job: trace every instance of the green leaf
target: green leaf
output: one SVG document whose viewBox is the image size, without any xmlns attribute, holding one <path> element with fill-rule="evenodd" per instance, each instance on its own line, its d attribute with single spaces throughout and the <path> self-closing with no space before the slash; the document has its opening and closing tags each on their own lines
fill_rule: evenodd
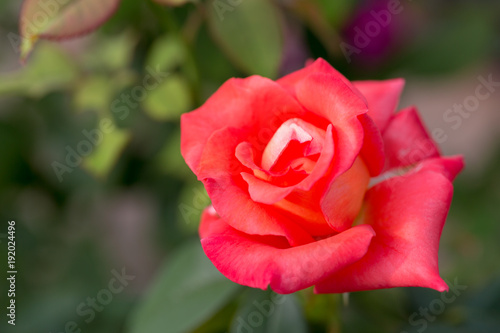
<svg viewBox="0 0 500 333">
<path fill-rule="evenodd" d="M 223 0 L 212 1 L 207 11 L 209 26 L 213 37 L 220 46 L 234 63 L 249 74 L 256 74 L 272 78 L 276 78 L 282 58 L 283 46 L 283 39 L 279 13 L 270 0 L 237 1 L 227 2 Z"/>
<path fill-rule="evenodd" d="M 75 88 L 73 97 L 76 111 L 95 111 L 101 116 L 109 116 L 111 112 L 112 104 L 118 100 L 118 97 L 113 99 L 118 92 L 137 81 L 137 73 L 123 69 L 111 74 L 91 74 L 81 79 L 77 84 Z"/>
<path fill-rule="evenodd" d="M 85 69 L 89 71 L 116 71 L 122 69 L 129 69 L 130 64 L 133 60 L 134 52 L 138 39 L 136 35 L 131 31 L 127 31 L 124 32 L 107 36 L 101 35 L 91 40 L 90 45 L 86 46 L 85 52 L 79 55 L 82 59 L 82 63 Z"/>
<path fill-rule="evenodd" d="M 273 333 L 290 333 L 288 332 L 300 333 L 307 332 L 307 325 L 303 315 L 302 309 L 295 294 L 285 295 L 279 295 L 271 291 L 263 291 L 255 289 L 249 291 L 245 299 L 243 304 L 236 314 L 231 325 L 231 333 L 247 332 L 260 333 L 272 332 Z"/>
<path fill-rule="evenodd" d="M 100 132 L 102 135 L 102 142 L 98 143 L 91 154 L 83 160 L 83 167 L 97 177 L 101 178 L 106 176 L 115 164 L 131 136 L 130 132 L 127 130 L 122 130 L 115 128 L 109 133 Z M 110 123 L 112 121 L 108 119 Z"/>
<path fill-rule="evenodd" d="M 147 98 L 144 100 L 143 105 L 145 111 L 152 118 L 159 121 L 174 120 L 178 120 L 181 114 L 188 111 L 191 107 L 191 96 L 187 82 L 182 76 L 176 75 L 169 75 L 159 86 L 148 92 Z"/>
<path fill-rule="evenodd" d="M 192 234 L 197 234 L 201 218 L 201 215 L 205 209 L 210 205 L 211 201 L 202 183 L 198 181 L 194 182 L 192 181 L 185 186 L 179 196 L 179 201 L 177 213 L 177 221 L 179 230 L 185 231 Z"/>
<path fill-rule="evenodd" d="M 108 77 L 104 75 L 92 75 L 80 81 L 74 95 L 74 102 L 77 110 L 95 110 L 99 112 L 102 112 L 109 109 L 111 102 L 111 96 L 114 90 Z"/>
<path fill-rule="evenodd" d="M 162 148 L 156 157 L 155 162 L 156 169 L 160 172 L 176 177 L 176 178 L 192 180 L 193 178 L 196 179 L 193 175 L 192 171 L 190 170 L 181 154 L 180 149 L 180 130 L 176 129 L 169 136 Z"/>
<path fill-rule="evenodd" d="M 203 253 L 200 243 L 196 241 L 187 243 L 174 254 L 159 273 L 145 300 L 140 305 L 132 315 L 128 333 L 162 333 L 166 332 L 173 333 L 188 332 L 200 325 L 218 311 L 234 294 L 239 287 L 221 275 Z"/>
<path fill-rule="evenodd" d="M 34 56 L 31 62 L 19 70 L 0 77 L 0 95 L 5 94 L 22 94 L 36 97 L 40 97 L 51 91 L 66 89 L 70 87 L 75 82 L 78 77 L 78 69 L 74 63 L 59 47 L 46 43 L 40 45 L 40 49 Z"/>
<path fill-rule="evenodd" d="M 356 7 L 356 3 L 351 0 L 338 0 L 334 1 L 328 0 L 314 0 L 318 5 L 322 11 L 322 15 L 335 27 L 340 27 L 347 20 L 351 19 L 352 17 L 351 11 Z"/>
<path fill-rule="evenodd" d="M 175 67 L 180 65 L 184 63 L 187 53 L 182 43 L 175 37 L 168 35 L 166 35 L 155 40 L 147 59 L 147 64 L 151 67 L 155 68 L 159 66 L 162 70 L 167 71 L 172 71 Z"/>
</svg>

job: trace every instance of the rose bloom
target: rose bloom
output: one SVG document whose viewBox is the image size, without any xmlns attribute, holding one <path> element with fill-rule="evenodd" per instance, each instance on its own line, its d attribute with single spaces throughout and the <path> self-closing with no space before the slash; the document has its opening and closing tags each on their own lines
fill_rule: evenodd
<svg viewBox="0 0 500 333">
<path fill-rule="evenodd" d="M 453 188 L 451 182 L 463 167 L 462 157 L 441 157 L 437 146 L 429 136 L 414 106 L 395 113 L 404 82 L 400 79 L 381 81 L 349 81 L 321 58 L 304 68 L 275 81 L 258 76 L 228 80 L 199 108 L 181 117 L 181 152 L 190 168 L 204 184 L 213 204 L 203 212 L 199 230 L 203 250 L 220 272 L 236 283 L 262 289 L 270 288 L 279 293 L 290 293 L 315 285 L 315 293 L 333 293 L 406 286 L 428 287 L 440 291 L 449 290 L 438 271 L 438 254 L 439 240 L 451 201 Z"/>
</svg>

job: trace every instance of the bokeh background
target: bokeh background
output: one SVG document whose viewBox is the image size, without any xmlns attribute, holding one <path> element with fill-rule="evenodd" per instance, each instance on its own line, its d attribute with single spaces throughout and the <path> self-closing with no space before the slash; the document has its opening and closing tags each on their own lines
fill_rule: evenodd
<svg viewBox="0 0 500 333">
<path fill-rule="evenodd" d="M 496 0 L 419 1 L 237 0 L 194 1 L 174 7 L 157 5 L 149 0 L 123 0 L 117 12 L 95 34 L 60 43 L 40 41 L 24 66 L 19 65 L 18 25 L 21 0 L 0 1 L 0 290 L 0 332 L 45 332 L 140 333 L 173 332 L 500 332 L 500 84 L 490 85 L 489 96 L 474 104 L 476 89 L 485 79 L 500 83 L 500 2 Z M 204 190 L 181 159 L 179 148 L 179 115 L 197 107 L 228 78 L 260 74 L 274 79 L 302 67 L 307 59 L 323 57 L 351 80 L 403 77 L 407 80 L 400 107 L 417 104 L 431 133 L 438 133 L 444 155 L 464 154 L 467 167 L 455 182 L 455 194 L 440 246 L 440 271 L 444 279 L 460 287 L 447 296 L 450 302 L 442 303 L 440 292 L 419 288 L 403 288 L 352 293 L 348 295 L 313 295 L 311 290 L 283 297 L 269 315 L 254 306 L 270 299 L 271 293 L 238 286 L 223 278 L 203 256 L 196 233 L 200 212 L 209 202 Z M 16 220 L 17 308 L 16 326 L 7 325 L 7 223 Z M 377 20 L 373 14 L 397 4 L 398 12 Z M 460 114 L 454 106 L 470 103 Z M 152 72 L 154 80 L 143 81 Z"/>
</svg>

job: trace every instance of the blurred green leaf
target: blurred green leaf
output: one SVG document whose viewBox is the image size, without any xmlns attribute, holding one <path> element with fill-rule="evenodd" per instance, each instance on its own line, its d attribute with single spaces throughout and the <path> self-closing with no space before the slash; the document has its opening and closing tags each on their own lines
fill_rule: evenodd
<svg viewBox="0 0 500 333">
<path fill-rule="evenodd" d="M 155 162 L 157 169 L 161 171 L 177 178 L 192 179 L 193 175 L 183 158 L 180 151 L 180 130 L 175 130 L 173 134 L 169 135 L 168 139 L 164 144 L 161 150 L 158 154 Z"/>
<path fill-rule="evenodd" d="M 76 111 L 94 111 L 98 113 L 102 116 L 111 114 L 113 102 L 119 98 L 113 99 L 121 89 L 131 85 L 137 80 L 137 73 L 123 69 L 111 75 L 97 74 L 88 76 L 79 81 L 75 89 L 73 96 Z"/>
<path fill-rule="evenodd" d="M 272 78 L 276 78 L 282 58 L 283 48 L 283 39 L 281 23 L 281 19 L 277 10 L 271 2 L 266 0 L 258 0 L 234 2 L 227 2 L 223 0 L 212 1 L 207 11 L 210 30 L 213 37 L 228 56 L 234 63 L 250 74 L 256 74 Z"/>
<path fill-rule="evenodd" d="M 100 38 L 92 39 L 91 44 L 82 55 L 83 66 L 87 69 L 94 70 L 117 70 L 125 68 L 129 66 L 133 57 L 138 38 L 130 31 L 126 31 L 119 34 L 113 34 L 112 36 L 106 37 L 98 36 Z"/>
<path fill-rule="evenodd" d="M 221 275 L 204 254 L 199 241 L 188 242 L 174 254 L 159 273 L 146 298 L 133 314 L 130 322 L 129 333 L 163 333 L 167 331 L 170 333 L 185 332 L 192 330 L 200 325 L 215 313 L 229 300 L 239 287 Z"/>
<path fill-rule="evenodd" d="M 328 0 L 315 0 L 322 11 L 323 15 L 332 25 L 336 27 L 340 27 L 345 21 L 351 19 L 350 13 L 357 3 L 351 0 L 338 0 L 334 1 Z"/>
<path fill-rule="evenodd" d="M 190 51 L 186 49 L 184 42 L 177 37 L 169 34 L 168 34 L 156 39 L 148 54 L 146 62 L 146 68 L 152 68 L 160 70 L 163 72 L 173 73 L 178 72 L 183 74 L 190 86 L 195 87 L 198 83 L 199 77 Z"/>
<path fill-rule="evenodd" d="M 58 47 L 49 43 L 42 43 L 31 61 L 23 68 L 15 72 L 4 75 L 0 78 L 0 95 L 7 94 L 14 94 L 27 95 L 35 97 L 40 97 L 52 91 L 66 89 L 72 86 L 78 76 L 78 70 L 73 61 Z"/>
<path fill-rule="evenodd" d="M 460 69 L 470 64 L 478 61 L 487 56 L 492 47 L 496 35 L 495 18 L 487 13 L 477 10 L 463 9 L 457 12 L 427 28 L 429 33 L 420 34 L 426 38 L 416 38 L 414 44 L 408 49 L 408 53 L 401 61 L 405 67 L 419 74 L 441 74 Z"/>
<path fill-rule="evenodd" d="M 186 51 L 183 46 L 181 42 L 175 37 L 168 35 L 166 35 L 157 39 L 151 48 L 146 63 L 150 66 L 154 68 L 158 66 L 165 71 L 172 71 L 175 67 L 179 66 L 183 63 L 186 56 Z"/>
<path fill-rule="evenodd" d="M 102 133 L 102 141 L 96 145 L 95 150 L 88 157 L 84 158 L 83 167 L 97 177 L 105 177 L 116 163 L 123 149 L 129 140 L 131 136 L 130 132 L 127 130 L 123 130 L 115 128 L 109 133 Z"/>
<path fill-rule="evenodd" d="M 308 331 L 306 322 L 300 305 L 295 294 L 285 295 L 278 295 L 271 291 L 263 291 L 255 289 L 256 290 L 249 290 L 248 295 L 244 300 L 242 305 L 235 315 L 232 322 L 230 332 L 233 333 L 245 332 L 264 333 L 270 332 L 275 333 L 287 333 L 291 332 L 298 333 L 302 333 Z"/>
<path fill-rule="evenodd" d="M 211 200 L 208 195 L 204 186 L 201 182 L 197 181 L 185 186 L 179 197 L 179 203 L 177 217 L 178 215 L 177 221 L 179 225 L 179 230 L 185 231 L 189 234 L 197 234 L 200 222 L 201 215 L 205 208 L 211 204 Z"/>
<path fill-rule="evenodd" d="M 109 109 L 111 102 L 111 96 L 113 92 L 113 88 L 109 81 L 109 77 L 102 75 L 94 75 L 86 78 L 79 83 L 74 95 L 75 105 L 77 109 L 82 111 L 87 110 L 92 110 L 101 111 Z"/>
<path fill-rule="evenodd" d="M 191 96 L 188 85 L 184 78 L 178 75 L 170 75 L 157 87 L 148 92 L 147 98 L 144 100 L 143 105 L 145 111 L 152 118 L 159 121 L 174 120 L 178 120 L 180 115 L 185 112 L 189 111 L 191 104 Z"/>
</svg>

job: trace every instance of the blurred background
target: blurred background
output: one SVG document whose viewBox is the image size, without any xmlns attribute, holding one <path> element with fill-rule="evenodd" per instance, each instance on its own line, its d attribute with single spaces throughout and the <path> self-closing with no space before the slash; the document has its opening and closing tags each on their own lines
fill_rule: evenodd
<svg viewBox="0 0 500 333">
<path fill-rule="evenodd" d="M 500 2 L 496 0 L 419 1 L 289 0 L 255 0 L 163 1 L 177 6 L 160 5 L 149 0 L 122 0 L 116 13 L 93 34 L 59 43 L 39 41 L 24 66 L 19 64 L 19 15 L 22 1 L 4 0 L 0 2 L 0 269 L 1 309 L 8 307 L 7 259 L 8 221 L 16 221 L 16 326 L 9 325 L 2 309 L 0 332 L 44 332 L 143 333 L 170 332 L 500 332 L 500 89 Z M 224 279 L 203 256 L 196 231 L 200 214 L 209 201 L 202 186 L 184 163 L 179 150 L 179 115 L 200 106 L 227 78 L 258 74 L 275 79 L 304 66 L 305 60 L 323 57 L 351 80 L 403 77 L 407 80 L 400 107 L 417 105 L 430 131 L 446 155 L 464 154 L 467 167 L 455 182 L 455 194 L 440 246 L 440 273 L 452 288 L 446 299 L 436 291 L 419 288 L 403 288 L 338 295 L 313 295 L 310 289 L 269 303 L 271 293 L 238 286 Z M 259 308 L 259 304 L 272 304 L 273 311 Z"/>
</svg>

